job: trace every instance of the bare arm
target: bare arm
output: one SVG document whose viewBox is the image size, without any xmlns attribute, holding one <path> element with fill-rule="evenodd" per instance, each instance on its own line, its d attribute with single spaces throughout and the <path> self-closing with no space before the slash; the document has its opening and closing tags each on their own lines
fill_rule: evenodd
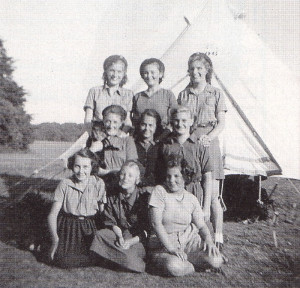
<svg viewBox="0 0 300 288">
<path fill-rule="evenodd" d="M 225 124 L 225 113 L 226 112 L 222 111 L 218 113 L 216 117 L 217 119 L 217 123 L 213 130 L 208 134 L 208 135 L 212 141 L 214 139 L 224 130 Z"/>
<path fill-rule="evenodd" d="M 171 253 L 175 250 L 174 244 L 169 241 L 168 235 L 162 223 L 162 215 L 163 211 L 161 209 L 154 207 L 150 207 L 150 217 L 152 226 L 157 236 L 165 248 Z"/>
<path fill-rule="evenodd" d="M 201 208 L 199 207 L 198 209 L 194 209 L 196 210 L 192 215 L 192 221 L 196 226 L 199 230 L 199 234 L 200 236 L 203 240 L 204 241 L 203 248 L 204 251 L 208 251 L 207 252 L 210 257 L 211 255 L 216 256 L 220 255 L 220 253 L 214 244 L 208 227 L 207 226 L 202 215 Z"/>
<path fill-rule="evenodd" d="M 84 123 L 86 124 L 91 122 L 93 117 L 93 110 L 90 108 L 86 108 L 85 110 L 85 114 Z"/>
<path fill-rule="evenodd" d="M 57 202 L 57 201 L 53 203 L 51 210 L 48 216 L 48 224 L 51 237 L 52 245 L 50 252 L 50 256 L 52 260 L 53 258 L 55 253 L 58 245 L 59 238 L 57 232 L 57 220 L 58 214 L 62 206 L 62 202 Z"/>
<path fill-rule="evenodd" d="M 211 172 L 207 172 L 203 174 L 202 179 L 202 185 L 204 197 L 203 204 L 204 217 L 205 221 L 209 221 L 210 219 L 210 209 L 211 203 L 212 185 L 212 174 Z"/>
</svg>

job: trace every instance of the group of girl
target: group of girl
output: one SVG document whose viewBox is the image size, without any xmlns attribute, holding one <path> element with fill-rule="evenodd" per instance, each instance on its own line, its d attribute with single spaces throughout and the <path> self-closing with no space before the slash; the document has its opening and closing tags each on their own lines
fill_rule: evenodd
<svg viewBox="0 0 300 288">
<path fill-rule="evenodd" d="M 205 267 L 219 268 L 224 261 L 222 253 L 223 239 L 222 229 L 223 215 L 219 194 L 219 180 L 224 178 L 223 169 L 218 140 L 218 135 L 224 129 L 226 108 L 223 96 L 218 89 L 210 85 L 213 70 L 210 58 L 204 53 L 195 53 L 189 58 L 188 67 L 190 82 L 186 89 L 179 94 L 178 102 L 171 91 L 160 87 L 165 71 L 164 64 L 157 58 L 146 59 L 140 66 L 140 75 L 147 85 L 148 89 L 135 95 L 129 90 L 122 87 L 127 81 L 127 62 L 124 57 L 117 55 L 110 56 L 104 62 L 103 85 L 90 89 L 85 105 L 85 123 L 92 122 L 92 131 L 86 148 L 76 153 L 69 160 L 69 167 L 74 172 L 72 177 L 61 181 L 55 192 L 54 201 L 48 220 L 51 239 L 50 257 L 53 263 L 61 267 L 73 267 L 94 265 L 110 261 L 130 271 L 141 272 L 145 271 L 146 263 L 167 275 L 182 276 Z M 215 234 L 213 241 L 206 223 L 211 218 Z"/>
</svg>

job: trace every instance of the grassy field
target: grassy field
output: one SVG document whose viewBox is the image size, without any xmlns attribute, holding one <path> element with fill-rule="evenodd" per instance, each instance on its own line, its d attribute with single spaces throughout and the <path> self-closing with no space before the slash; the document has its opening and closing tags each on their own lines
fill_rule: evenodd
<svg viewBox="0 0 300 288">
<path fill-rule="evenodd" d="M 45 181 L 46 174 L 52 176 L 62 170 L 62 165 L 58 162 L 36 177 L 30 177 L 33 171 L 41 167 L 54 159 L 68 147 L 71 143 L 35 142 L 28 153 L 0 154 L 0 268 L 0 287 L 300 287 L 300 267 L 299 258 L 300 230 L 299 203 L 300 195 L 296 192 L 287 179 L 281 178 L 270 178 L 263 182 L 263 186 L 269 195 L 276 182 L 278 186 L 272 197 L 274 201 L 274 209 L 278 214 L 278 220 L 273 224 L 274 212 L 271 208 L 267 221 L 226 221 L 224 229 L 225 239 L 225 252 L 229 259 L 229 263 L 222 268 L 224 273 L 204 272 L 195 273 L 189 276 L 177 278 L 165 278 L 147 273 L 137 274 L 120 271 L 115 271 L 108 267 L 97 267 L 63 270 L 38 262 L 34 254 L 28 250 L 20 248 L 15 238 L 16 234 L 15 227 L 22 226 L 23 215 L 17 214 L 11 204 L 11 219 L 6 219 L 5 208 L 13 199 L 17 199 L 25 191 L 32 192 L 34 185 L 39 184 L 38 190 L 50 197 L 62 174 L 57 175 L 50 181 Z M 273 231 L 277 233 L 277 248 L 274 242 Z M 293 180 L 294 184 L 300 189 L 300 182 Z"/>
</svg>

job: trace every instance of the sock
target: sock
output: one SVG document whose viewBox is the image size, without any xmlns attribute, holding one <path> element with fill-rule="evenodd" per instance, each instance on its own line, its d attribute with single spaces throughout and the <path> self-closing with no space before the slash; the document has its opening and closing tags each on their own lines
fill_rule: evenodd
<svg viewBox="0 0 300 288">
<path fill-rule="evenodd" d="M 223 234 L 221 233 L 215 233 L 215 242 L 223 243 Z"/>
</svg>

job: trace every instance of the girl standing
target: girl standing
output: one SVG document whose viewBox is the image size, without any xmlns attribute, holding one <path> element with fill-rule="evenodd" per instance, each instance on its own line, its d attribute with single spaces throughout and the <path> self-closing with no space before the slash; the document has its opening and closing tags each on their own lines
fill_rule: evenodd
<svg viewBox="0 0 300 288">
<path fill-rule="evenodd" d="M 85 113 L 85 117 L 84 122 L 89 124 L 92 120 L 94 121 L 98 121 L 102 120 L 102 112 L 104 108 L 112 104 L 119 105 L 124 108 L 127 113 L 128 117 L 126 117 L 126 124 L 131 126 L 130 117 L 130 113 L 132 106 L 133 91 L 123 88 L 123 86 L 127 81 L 127 69 L 128 65 L 127 61 L 123 56 L 119 55 L 112 55 L 105 59 L 103 66 L 103 75 L 104 85 L 91 88 L 89 91 L 84 107 Z"/>
<path fill-rule="evenodd" d="M 169 111 L 172 107 L 176 106 L 176 99 L 172 91 L 164 89 L 159 86 L 162 81 L 164 76 L 165 68 L 164 64 L 158 59 L 154 58 L 150 58 L 143 61 L 140 67 L 140 75 L 149 88 L 145 91 L 140 92 L 135 95 L 133 99 L 132 114 L 132 121 L 135 127 L 137 127 L 139 122 L 140 115 L 144 112 L 145 109 L 153 109 L 157 111 L 162 119 L 162 123 L 164 127 L 168 124 L 168 115 Z"/>
<path fill-rule="evenodd" d="M 93 176 L 97 169 L 97 163 L 92 152 L 87 149 L 83 149 L 73 155 L 68 162 L 68 167 L 73 170 L 73 177 L 62 180 L 55 191 L 54 200 L 51 211 L 48 217 L 48 223 L 51 236 L 52 244 L 50 251 L 50 256 L 55 265 L 65 268 L 80 267 L 94 264 L 89 254 L 89 249 L 96 230 L 95 219 L 96 213 L 103 211 L 106 200 L 106 196 L 104 183 L 100 178 Z"/>
<path fill-rule="evenodd" d="M 188 59 L 188 70 L 190 77 L 190 83 L 185 90 L 181 91 L 178 97 L 178 104 L 183 105 L 187 105 L 191 110 L 195 119 L 196 133 L 201 142 L 205 147 L 209 147 L 209 152 L 213 162 L 213 173 L 211 206 L 212 222 L 214 228 L 216 245 L 221 251 L 223 244 L 223 210 L 221 206 L 219 194 L 219 184 L 220 180 L 225 178 L 219 144 L 218 135 L 223 131 L 225 124 L 225 114 L 227 110 L 225 102 L 224 96 L 218 88 L 211 86 L 211 79 L 213 71 L 213 67 L 211 59 L 205 53 L 195 53 Z"/>
</svg>

